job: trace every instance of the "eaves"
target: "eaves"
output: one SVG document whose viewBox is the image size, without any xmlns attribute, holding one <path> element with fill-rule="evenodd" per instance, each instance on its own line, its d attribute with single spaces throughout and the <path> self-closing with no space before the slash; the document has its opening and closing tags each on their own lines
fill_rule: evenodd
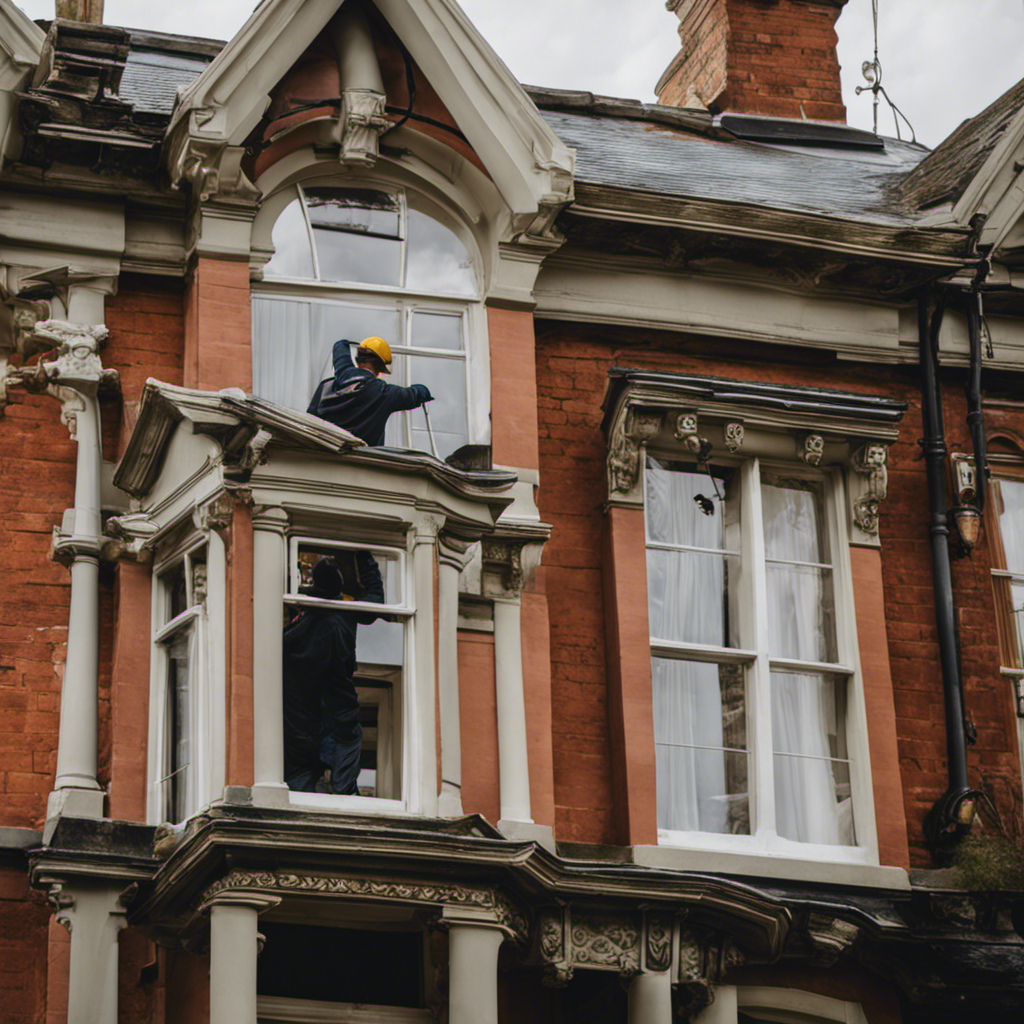
<svg viewBox="0 0 1024 1024">
<path fill-rule="evenodd" d="M 940 269 L 956 267 L 971 259 L 970 233 L 967 229 L 921 228 L 909 222 L 886 224 L 769 207 L 763 205 L 671 195 L 577 181 L 575 187 L 576 198 L 570 209 L 576 215 L 640 224 L 656 225 L 763 240 L 767 244 L 786 244 L 876 259 L 928 265 Z"/>
</svg>

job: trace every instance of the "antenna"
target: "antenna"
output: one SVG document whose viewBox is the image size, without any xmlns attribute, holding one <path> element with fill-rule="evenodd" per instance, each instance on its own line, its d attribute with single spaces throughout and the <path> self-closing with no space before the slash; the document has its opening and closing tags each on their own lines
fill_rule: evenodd
<svg viewBox="0 0 1024 1024">
<path fill-rule="evenodd" d="M 912 142 L 916 142 L 916 133 L 908 119 L 890 98 L 882 84 L 882 68 L 879 57 L 878 40 L 878 10 L 879 0 L 872 0 L 873 29 L 874 37 L 874 60 L 862 62 L 862 74 L 869 85 L 855 87 L 855 94 L 859 96 L 862 92 L 871 91 L 873 95 L 873 134 L 878 135 L 878 120 L 879 96 L 883 96 L 893 112 L 896 135 L 898 139 L 902 138 L 900 130 L 900 117 L 910 130 Z"/>
</svg>

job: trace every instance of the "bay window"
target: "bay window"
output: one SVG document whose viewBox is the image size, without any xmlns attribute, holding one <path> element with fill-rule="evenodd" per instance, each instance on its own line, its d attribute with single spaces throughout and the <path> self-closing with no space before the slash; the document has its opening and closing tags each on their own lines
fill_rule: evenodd
<svg viewBox="0 0 1024 1024">
<path fill-rule="evenodd" d="M 274 201 L 285 203 L 271 231 L 274 253 L 253 293 L 253 392 L 294 410 L 305 411 L 318 382 L 333 375 L 332 347 L 342 337 L 357 343 L 374 334 L 389 341 L 394 358 L 389 381 L 404 385 L 421 382 L 432 390 L 431 423 L 442 459 L 471 440 L 474 385 L 469 359 L 471 333 L 481 316 L 477 263 L 454 222 L 443 222 L 441 212 L 403 189 L 376 187 L 343 187 L 321 183 L 291 186 Z M 388 446 L 430 450 L 422 409 L 392 415 L 385 440 Z"/>
</svg>

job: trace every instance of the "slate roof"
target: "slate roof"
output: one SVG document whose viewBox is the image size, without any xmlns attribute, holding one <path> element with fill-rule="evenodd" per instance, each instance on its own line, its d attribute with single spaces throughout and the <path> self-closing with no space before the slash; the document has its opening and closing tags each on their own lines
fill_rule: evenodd
<svg viewBox="0 0 1024 1024">
<path fill-rule="evenodd" d="M 148 49 L 133 49 L 128 57 L 122 77 L 119 95 L 122 100 L 132 104 L 136 111 L 170 116 L 178 88 L 186 86 L 196 79 L 210 63 L 210 59 L 199 55 L 171 53 Z"/>
<path fill-rule="evenodd" d="M 1024 105 L 1024 79 L 998 98 L 978 115 L 965 121 L 930 154 L 906 180 L 903 189 L 908 200 L 920 209 L 946 201 L 956 202 L 979 171 L 999 141 L 1003 133 Z"/>
<path fill-rule="evenodd" d="M 904 178 L 929 152 L 924 146 L 885 138 L 883 151 L 767 144 L 728 137 L 722 130 L 710 136 L 646 120 L 600 116 L 572 111 L 541 109 L 543 117 L 564 142 L 577 150 L 576 182 L 640 190 L 665 195 L 735 202 L 885 225 L 908 225 L 921 218 L 899 189 Z"/>
</svg>

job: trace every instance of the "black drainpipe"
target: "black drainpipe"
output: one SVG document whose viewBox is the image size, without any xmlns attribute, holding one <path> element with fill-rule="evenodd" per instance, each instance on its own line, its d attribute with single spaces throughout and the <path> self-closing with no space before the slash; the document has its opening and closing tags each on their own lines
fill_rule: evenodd
<svg viewBox="0 0 1024 1024">
<path fill-rule="evenodd" d="M 955 845 L 970 830 L 976 795 L 968 783 L 964 714 L 949 549 L 948 503 L 945 482 L 947 450 L 944 432 L 941 392 L 937 372 L 938 337 L 945 309 L 945 299 L 941 295 L 930 319 L 928 298 L 922 295 L 919 299 L 918 312 L 923 428 L 922 446 L 926 468 L 929 505 L 929 521 L 936 620 L 943 687 L 947 743 L 948 789 L 927 814 L 924 823 L 925 836 L 935 853 L 940 854 Z"/>
</svg>

